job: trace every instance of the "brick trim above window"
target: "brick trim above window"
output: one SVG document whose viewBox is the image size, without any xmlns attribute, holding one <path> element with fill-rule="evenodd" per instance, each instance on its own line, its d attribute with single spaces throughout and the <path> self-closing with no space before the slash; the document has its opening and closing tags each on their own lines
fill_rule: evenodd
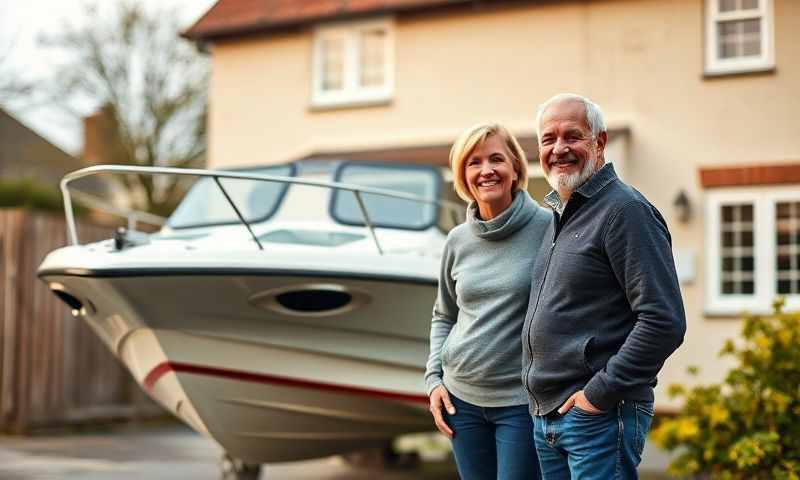
<svg viewBox="0 0 800 480">
<path fill-rule="evenodd" d="M 702 188 L 709 188 L 745 186 L 773 185 L 795 183 L 800 183 L 800 163 L 789 163 L 789 164 L 728 167 L 700 168 L 699 172 Z"/>
</svg>

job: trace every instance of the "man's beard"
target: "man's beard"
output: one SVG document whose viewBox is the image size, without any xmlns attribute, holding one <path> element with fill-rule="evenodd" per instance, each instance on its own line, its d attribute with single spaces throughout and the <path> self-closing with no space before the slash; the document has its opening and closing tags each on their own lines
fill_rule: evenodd
<svg viewBox="0 0 800 480">
<path fill-rule="evenodd" d="M 592 155 L 593 158 L 587 159 L 581 170 L 573 173 L 558 173 L 556 168 L 552 168 L 547 176 L 547 180 L 553 190 L 565 189 L 570 191 L 574 191 L 589 179 L 595 171 L 595 166 L 597 162 L 597 157 Z M 563 158 L 568 161 L 577 161 L 577 157 L 571 152 Z"/>
</svg>

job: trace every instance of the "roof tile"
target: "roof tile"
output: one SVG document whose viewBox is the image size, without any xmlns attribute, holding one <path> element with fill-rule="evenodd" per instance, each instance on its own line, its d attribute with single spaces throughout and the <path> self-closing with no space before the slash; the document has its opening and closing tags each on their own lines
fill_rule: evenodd
<svg viewBox="0 0 800 480">
<path fill-rule="evenodd" d="M 322 20 L 373 13 L 384 13 L 431 8 L 445 5 L 474 2 L 476 0 L 218 0 L 206 14 L 184 33 L 185 37 L 195 40 L 209 40 L 222 37 L 238 35 L 260 31 L 267 31 L 285 27 L 308 24 Z"/>
</svg>

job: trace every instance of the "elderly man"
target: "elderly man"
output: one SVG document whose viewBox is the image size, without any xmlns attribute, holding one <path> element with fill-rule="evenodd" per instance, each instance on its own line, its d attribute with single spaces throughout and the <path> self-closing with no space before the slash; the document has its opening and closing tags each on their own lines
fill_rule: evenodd
<svg viewBox="0 0 800 480">
<path fill-rule="evenodd" d="M 636 471 L 653 415 L 653 391 L 657 375 L 667 357 L 682 343 L 685 330 L 685 315 L 671 251 L 671 238 L 664 218 L 644 196 L 618 179 L 612 164 L 605 164 L 604 149 L 608 139 L 601 110 L 585 97 L 562 93 L 542 104 L 537 115 L 540 164 L 553 190 L 544 199 L 555 210 L 549 241 L 544 244 L 534 268 L 530 302 L 523 331 L 523 381 L 528 389 L 535 441 L 544 479 L 637 479 Z"/>
</svg>

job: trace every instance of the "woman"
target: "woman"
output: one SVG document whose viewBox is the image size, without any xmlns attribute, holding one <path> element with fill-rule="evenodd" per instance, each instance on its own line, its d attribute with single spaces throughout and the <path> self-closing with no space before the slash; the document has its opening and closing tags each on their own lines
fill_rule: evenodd
<svg viewBox="0 0 800 480">
<path fill-rule="evenodd" d="M 442 258 L 437 299 L 434 306 L 430 338 L 430 352 L 425 377 L 432 415 L 439 431 L 451 438 L 459 474 L 463 480 L 516 479 L 534 479 L 539 477 L 538 462 L 533 442 L 532 422 L 527 405 L 527 394 L 521 380 L 521 331 L 529 298 L 533 261 L 553 216 L 527 194 L 527 160 L 516 139 L 502 125 L 480 124 L 465 131 L 453 145 L 450 155 L 456 193 L 469 203 L 466 222 L 453 229 L 448 235 Z"/>
</svg>

